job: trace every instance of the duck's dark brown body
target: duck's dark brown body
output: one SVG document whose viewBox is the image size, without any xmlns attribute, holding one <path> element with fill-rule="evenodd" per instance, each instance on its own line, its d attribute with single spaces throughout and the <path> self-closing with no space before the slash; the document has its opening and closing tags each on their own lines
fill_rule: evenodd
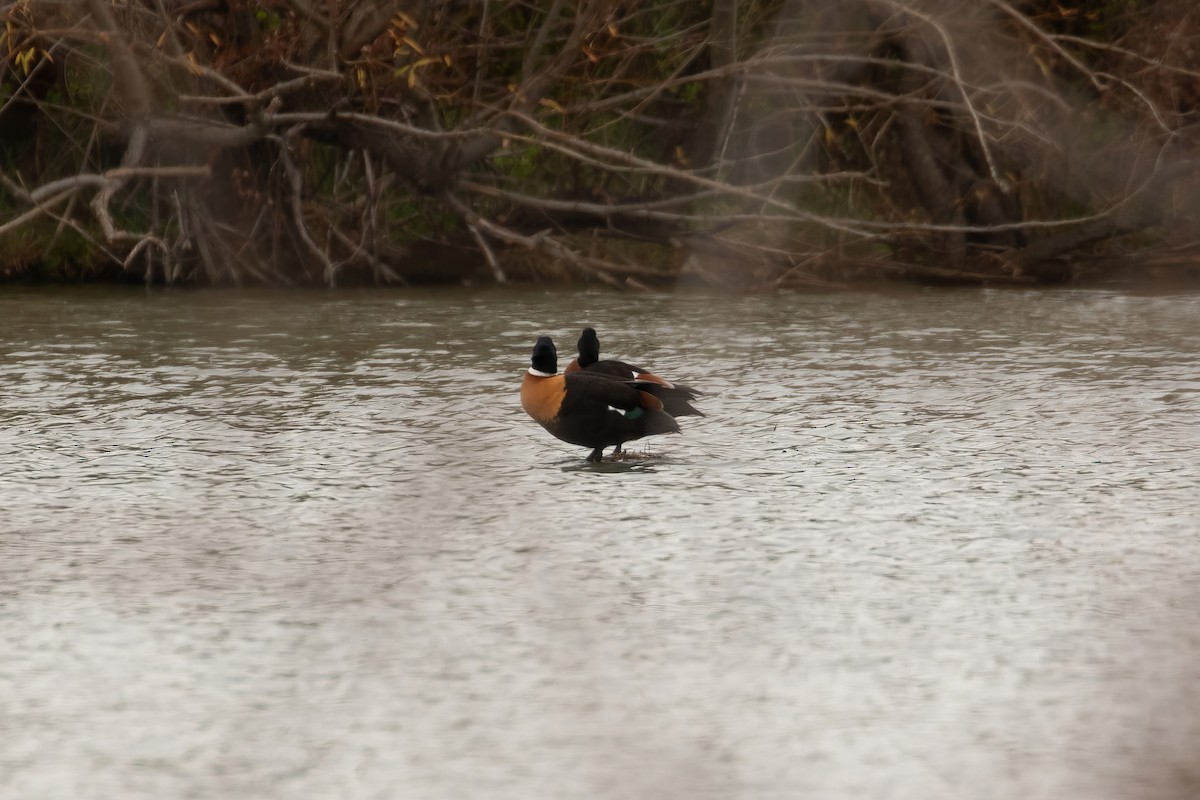
<svg viewBox="0 0 1200 800">
<path fill-rule="evenodd" d="M 679 432 L 679 427 L 670 414 L 663 411 L 663 403 L 650 393 L 640 390 L 637 384 L 584 373 L 537 375 L 527 372 L 521 385 L 521 400 L 524 410 L 554 436 L 569 443 L 592 448 L 588 461 L 600 461 L 605 447 L 614 445 L 619 449 L 624 443 L 650 435 Z"/>
</svg>

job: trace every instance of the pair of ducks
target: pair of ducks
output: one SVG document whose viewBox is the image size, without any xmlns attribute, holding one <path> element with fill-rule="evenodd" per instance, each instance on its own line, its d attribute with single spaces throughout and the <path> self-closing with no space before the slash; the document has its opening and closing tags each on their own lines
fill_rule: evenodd
<svg viewBox="0 0 1200 800">
<path fill-rule="evenodd" d="M 651 435 L 680 432 L 675 416 L 704 415 L 690 404 L 699 393 L 688 387 L 672 383 L 642 368 L 615 360 L 599 360 L 599 341 L 594 329 L 585 327 L 578 342 L 579 356 L 568 365 L 563 374 L 557 374 L 557 352 L 553 341 L 545 336 L 538 338 L 532 352 L 531 365 L 523 379 L 520 396 L 524 410 L 554 436 L 569 443 L 592 448 L 587 462 L 600 462 L 605 447 L 615 445 L 614 456 L 620 455 L 623 443 Z"/>
</svg>

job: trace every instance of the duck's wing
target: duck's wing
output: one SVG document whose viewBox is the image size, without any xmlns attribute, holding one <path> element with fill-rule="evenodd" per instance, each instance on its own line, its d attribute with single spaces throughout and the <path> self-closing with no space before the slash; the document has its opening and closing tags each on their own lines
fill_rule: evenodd
<svg viewBox="0 0 1200 800">
<path fill-rule="evenodd" d="M 588 370 L 565 374 L 566 394 L 562 408 L 569 413 L 575 411 L 584 411 L 600 408 L 609 407 L 625 410 L 631 410 L 642 405 L 642 394 L 633 381 L 614 380 L 613 377 L 600 374 L 593 374 Z"/>
</svg>

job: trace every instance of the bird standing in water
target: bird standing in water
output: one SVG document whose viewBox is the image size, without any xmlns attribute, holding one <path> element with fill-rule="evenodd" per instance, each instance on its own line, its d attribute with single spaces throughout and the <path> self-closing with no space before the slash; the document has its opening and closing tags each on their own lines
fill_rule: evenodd
<svg viewBox="0 0 1200 800">
<path fill-rule="evenodd" d="M 569 363 L 564 372 L 570 374 L 582 371 L 592 374 L 598 374 L 622 380 L 635 380 L 640 382 L 657 384 L 662 389 L 657 389 L 652 393 L 662 401 L 666 412 L 672 416 L 705 416 L 690 403 L 701 393 L 689 387 L 671 382 L 645 369 L 619 360 L 599 360 L 600 344 L 595 330 L 589 327 L 583 329 L 577 345 L 579 355 Z"/>
<path fill-rule="evenodd" d="M 615 445 L 617 454 L 625 442 L 651 435 L 680 432 L 679 428 L 672 416 L 663 410 L 663 402 L 648 390 L 658 385 L 650 382 L 625 381 L 581 371 L 557 375 L 557 352 L 552 340 L 544 336 L 538 338 L 532 352 L 531 363 L 523 379 L 520 392 L 522 406 L 528 414 L 554 436 L 569 443 L 592 448 L 587 462 L 600 462 L 605 447 Z"/>
</svg>

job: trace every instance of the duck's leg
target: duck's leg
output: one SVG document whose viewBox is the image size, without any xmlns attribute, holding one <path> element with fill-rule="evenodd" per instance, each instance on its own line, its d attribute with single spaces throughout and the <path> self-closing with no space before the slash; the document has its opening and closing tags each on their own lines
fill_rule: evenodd
<svg viewBox="0 0 1200 800">
<path fill-rule="evenodd" d="M 601 461 L 603 457 L 603 448 L 595 448 L 589 455 L 586 460 L 587 463 L 597 463 Z"/>
<path fill-rule="evenodd" d="M 612 454 L 614 459 L 618 457 L 622 454 L 622 447 L 623 443 L 618 443 L 615 447 Z"/>
</svg>

